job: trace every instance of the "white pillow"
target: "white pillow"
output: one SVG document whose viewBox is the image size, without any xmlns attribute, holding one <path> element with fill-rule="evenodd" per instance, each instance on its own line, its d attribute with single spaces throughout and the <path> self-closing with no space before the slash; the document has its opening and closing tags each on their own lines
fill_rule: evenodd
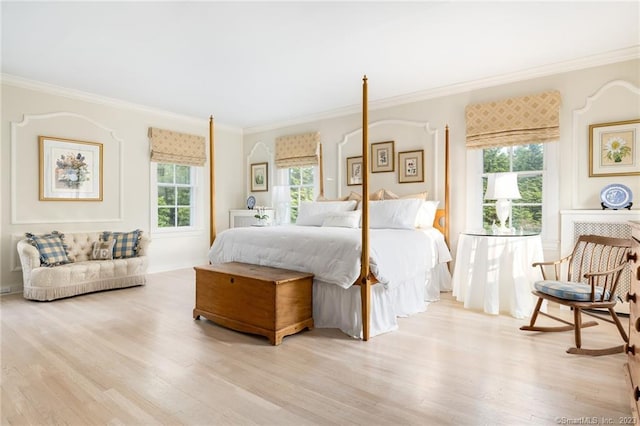
<svg viewBox="0 0 640 426">
<path fill-rule="evenodd" d="M 300 203 L 296 224 L 306 226 L 322 226 L 324 220 L 327 215 L 338 212 L 353 211 L 357 203 L 354 199 L 351 201 L 328 201 L 318 202 L 304 201 Z"/>
<path fill-rule="evenodd" d="M 391 200 L 371 201 L 369 205 L 369 227 L 373 229 L 378 228 L 403 229 L 414 229 L 419 208 L 424 201 L 417 199 L 393 199 Z"/>
<path fill-rule="evenodd" d="M 360 227 L 361 211 L 357 210 L 355 211 L 351 211 L 330 213 L 326 215 L 322 223 L 322 227 L 337 227 L 356 228 Z"/>
<path fill-rule="evenodd" d="M 435 220 L 436 212 L 437 208 L 439 204 L 439 201 L 423 201 L 420 207 L 416 218 L 416 222 L 415 226 L 418 228 L 432 228 Z"/>
</svg>

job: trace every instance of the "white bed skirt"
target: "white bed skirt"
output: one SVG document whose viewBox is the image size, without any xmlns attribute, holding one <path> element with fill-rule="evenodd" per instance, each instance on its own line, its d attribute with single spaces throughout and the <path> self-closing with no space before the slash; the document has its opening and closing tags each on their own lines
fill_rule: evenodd
<svg viewBox="0 0 640 426">
<path fill-rule="evenodd" d="M 371 310 L 370 337 L 396 330 L 398 326 L 397 317 L 407 316 L 426 311 L 427 303 L 439 300 L 441 291 L 451 291 L 451 276 L 446 263 L 437 264 L 429 273 L 412 278 L 389 289 L 380 284 L 371 285 Z M 362 322 L 360 286 L 351 286 L 347 290 L 335 285 L 314 280 L 313 289 L 313 315 L 315 328 L 337 328 L 353 338 L 362 338 Z"/>
</svg>

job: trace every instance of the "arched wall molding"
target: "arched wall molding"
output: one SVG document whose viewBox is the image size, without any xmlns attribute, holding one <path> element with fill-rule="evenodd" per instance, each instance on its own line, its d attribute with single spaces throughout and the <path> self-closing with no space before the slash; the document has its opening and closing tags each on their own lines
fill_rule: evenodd
<svg viewBox="0 0 640 426">
<path fill-rule="evenodd" d="M 274 179 L 275 175 L 274 170 L 274 152 L 268 145 L 261 141 L 257 141 L 253 146 L 250 152 L 246 158 L 246 171 L 245 175 L 246 181 L 246 193 L 247 195 L 251 193 L 250 179 L 251 169 L 251 158 L 258 148 L 263 148 L 265 151 L 268 159 L 267 161 L 269 165 L 268 170 L 268 181 L 269 185 L 268 190 L 270 191 L 275 183 L 273 179 Z"/>
<path fill-rule="evenodd" d="M 124 193 L 123 164 L 124 160 L 123 145 L 123 139 L 116 135 L 116 131 L 84 115 L 72 112 L 63 112 L 58 112 L 42 114 L 24 114 L 21 122 L 11 122 L 11 181 L 10 185 L 11 191 L 11 224 L 15 225 L 45 223 L 81 223 L 104 222 L 118 222 L 123 221 L 124 215 Z M 115 218 L 99 218 L 47 221 L 45 222 L 37 220 L 21 220 L 18 218 L 17 203 L 17 190 L 16 186 L 17 178 L 17 146 L 18 142 L 17 137 L 18 130 L 29 125 L 31 121 L 40 120 L 56 119 L 62 117 L 69 117 L 84 120 L 101 129 L 109 133 L 111 137 L 118 145 L 119 152 L 118 169 L 120 183 L 119 186 L 119 217 Z"/>
<path fill-rule="evenodd" d="M 622 88 L 627 90 L 630 92 L 640 96 L 640 88 L 629 82 L 624 80 L 614 80 L 605 84 L 601 87 L 593 94 L 587 98 L 583 107 L 574 110 L 572 116 L 572 151 L 575 153 L 579 152 L 579 129 L 578 129 L 580 117 L 588 112 L 599 98 L 603 96 L 607 91 L 613 88 Z M 578 167 L 572 164 L 572 168 L 571 172 L 572 178 L 572 188 L 578 188 L 579 178 L 576 168 Z M 578 203 L 578 191 L 572 191 L 571 208 L 575 208 Z"/>
<path fill-rule="evenodd" d="M 373 122 L 369 124 L 369 129 L 384 125 L 396 125 L 421 128 L 423 129 L 428 140 L 432 142 L 434 150 L 434 161 L 431 170 L 435 193 L 435 199 L 439 199 L 444 193 L 444 185 L 442 182 L 444 178 L 440 176 L 440 170 L 438 161 L 441 148 L 438 143 L 439 130 L 430 128 L 430 122 L 423 122 L 406 120 L 390 119 Z M 351 137 L 363 132 L 361 126 L 349 132 L 344 134 L 343 139 L 338 143 L 337 150 L 337 193 L 340 198 L 343 185 L 343 177 L 342 156 L 343 148 L 349 141 L 357 139 Z"/>
</svg>

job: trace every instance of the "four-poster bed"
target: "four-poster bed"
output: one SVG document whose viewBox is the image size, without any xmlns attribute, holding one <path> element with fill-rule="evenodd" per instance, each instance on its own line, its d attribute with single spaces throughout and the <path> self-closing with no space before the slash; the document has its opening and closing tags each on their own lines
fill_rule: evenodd
<svg viewBox="0 0 640 426">
<path fill-rule="evenodd" d="M 445 196 L 444 209 L 437 210 L 434 226 L 423 229 L 414 229 L 415 216 L 425 202 L 418 200 L 401 200 L 373 202 L 369 200 L 369 166 L 367 76 L 363 80 L 362 147 L 362 197 L 357 210 L 355 200 L 347 212 L 340 212 L 339 216 L 357 214 L 361 225 L 331 228 L 319 223 L 314 226 L 288 226 L 246 229 L 237 228 L 224 231 L 216 239 L 213 215 L 211 220 L 212 242 L 209 258 L 212 263 L 240 262 L 314 273 L 313 312 L 316 327 L 336 327 L 350 335 L 368 340 L 371 336 L 397 329 L 396 318 L 425 310 L 425 300 L 437 300 L 443 273 L 450 277 L 446 263 L 451 259 L 448 249 L 449 178 L 448 161 L 449 131 L 445 128 Z M 402 215 L 405 209 L 415 215 L 410 227 L 396 224 L 380 226 L 381 215 Z M 210 140 L 213 141 L 213 121 L 211 117 L 210 124 Z M 214 197 L 214 188 L 212 179 L 212 200 Z M 211 148 L 213 160 L 213 142 Z"/>
</svg>

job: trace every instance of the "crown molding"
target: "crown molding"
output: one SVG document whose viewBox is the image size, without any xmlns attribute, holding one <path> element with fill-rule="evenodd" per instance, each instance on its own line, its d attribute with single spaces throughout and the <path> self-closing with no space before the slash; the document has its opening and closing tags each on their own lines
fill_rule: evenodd
<svg viewBox="0 0 640 426">
<path fill-rule="evenodd" d="M 209 117 L 203 118 L 195 117 L 171 112 L 122 100 L 73 89 L 63 87 L 3 73 L 0 76 L 0 81 L 4 84 L 24 89 L 37 91 L 52 95 L 118 108 L 121 108 L 159 115 L 174 119 L 183 120 L 199 124 L 206 122 L 208 126 Z M 215 126 L 222 129 L 243 134 L 242 128 L 237 127 L 215 122 Z"/>
<path fill-rule="evenodd" d="M 369 101 L 369 111 L 383 109 L 420 101 L 453 95 L 500 85 L 584 69 L 632 60 L 640 59 L 640 44 L 626 48 L 607 52 L 578 59 L 532 68 L 525 70 L 447 86 L 397 96 L 373 101 Z M 322 120 L 360 113 L 362 105 L 353 105 L 347 107 L 299 117 L 288 120 L 267 125 L 244 128 L 244 134 L 252 134 L 304 123 Z"/>
</svg>

